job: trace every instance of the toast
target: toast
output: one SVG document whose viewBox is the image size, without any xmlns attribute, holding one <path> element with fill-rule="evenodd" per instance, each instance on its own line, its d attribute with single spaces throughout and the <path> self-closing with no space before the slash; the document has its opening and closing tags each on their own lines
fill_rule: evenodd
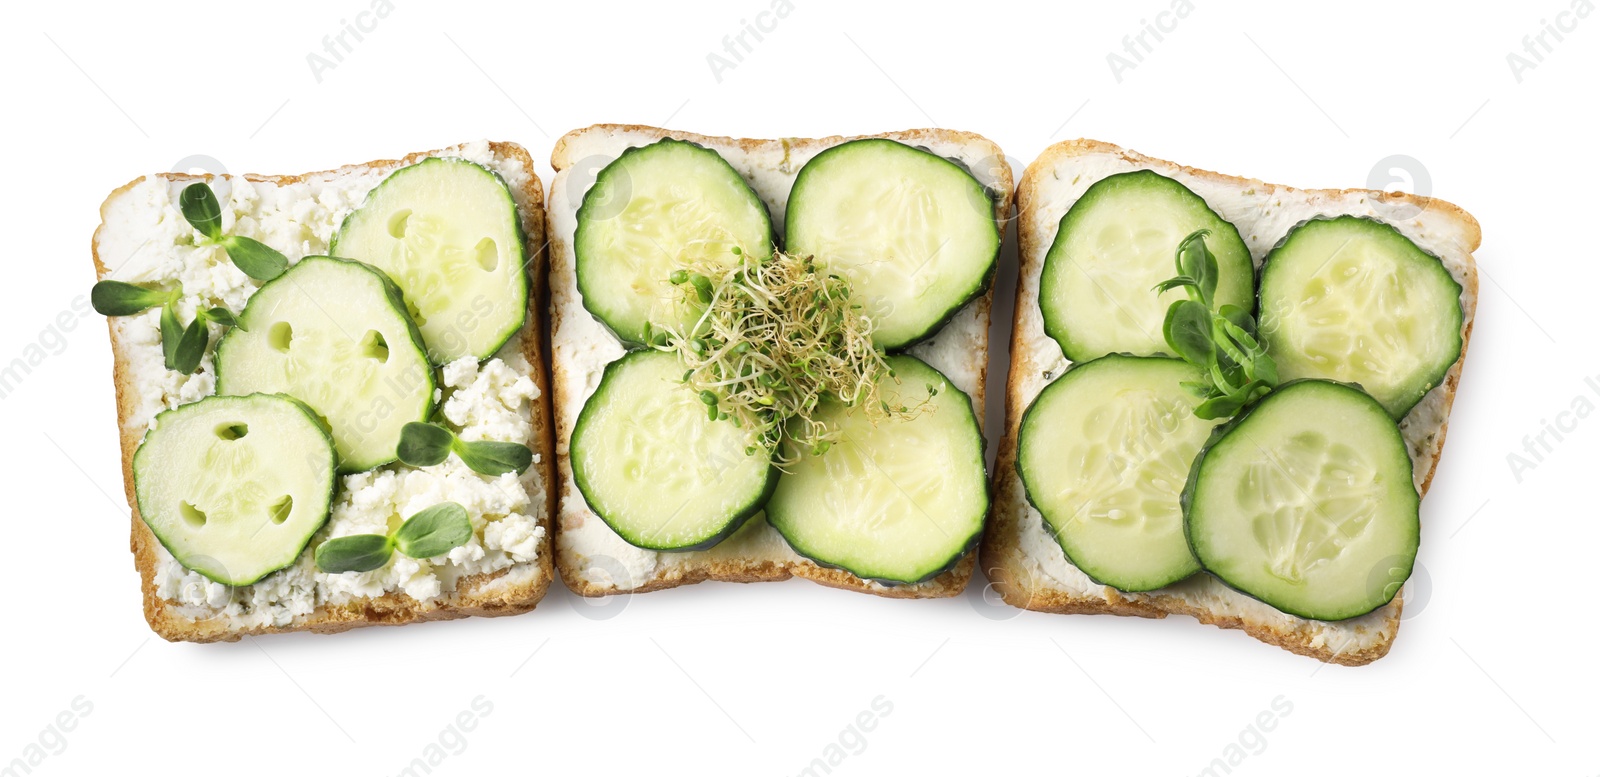
<svg viewBox="0 0 1600 777">
<path fill-rule="evenodd" d="M 568 133 L 557 142 L 550 161 L 555 170 L 548 211 L 551 259 L 552 361 L 559 488 L 555 562 L 567 587 L 584 596 L 650 591 L 709 580 L 736 582 L 777 581 L 799 576 L 828 586 L 899 598 L 951 597 L 962 591 L 971 575 L 976 552 L 968 552 L 953 568 L 919 584 L 888 586 L 812 562 L 795 553 L 760 514 L 708 550 L 658 553 L 628 545 L 591 511 L 573 481 L 568 447 L 575 419 L 597 384 L 604 366 L 624 354 L 623 345 L 584 308 L 574 272 L 574 239 L 577 211 L 597 172 L 626 149 L 670 137 L 696 143 L 719 152 L 765 203 L 780 230 L 790 189 L 803 164 L 823 150 L 856 137 L 761 140 L 705 136 L 636 125 L 598 125 Z M 966 305 L 931 338 L 908 351 L 930 363 L 970 396 L 981 420 L 992 288 Z M 1011 208 L 1012 174 L 999 147 L 979 135 L 946 130 L 924 129 L 874 135 L 925 148 L 941 156 L 958 160 L 995 194 L 995 217 L 1003 222 Z"/>
<path fill-rule="evenodd" d="M 1385 221 L 1441 261 L 1461 287 L 1462 345 L 1460 357 L 1447 374 L 1399 423 L 1412 460 L 1415 485 L 1425 495 L 1438 463 L 1472 328 L 1478 288 L 1477 273 L 1472 254 L 1482 241 L 1478 222 L 1455 205 L 1427 197 L 1367 190 L 1302 190 L 1185 167 L 1092 140 L 1073 140 L 1053 145 L 1026 169 L 1018 188 L 1020 266 L 1007 393 L 1006 429 L 998 453 L 995 478 L 995 503 L 981 548 L 981 564 L 1005 601 L 1024 609 L 1058 613 L 1105 613 L 1156 618 L 1179 613 L 1222 628 L 1239 629 L 1257 639 L 1303 655 L 1345 665 L 1364 665 L 1388 653 L 1400 624 L 1402 596 L 1364 616 L 1337 622 L 1313 621 L 1286 615 L 1202 573 L 1149 593 L 1128 593 L 1097 584 L 1069 563 L 1026 497 L 1016 468 L 1017 432 L 1023 413 L 1048 382 L 1069 366 L 1058 344 L 1045 334 L 1038 298 L 1041 269 L 1064 214 L 1088 186 L 1108 175 L 1144 169 L 1178 180 L 1204 199 L 1220 216 L 1237 226 L 1258 268 L 1268 251 L 1298 223 L 1317 216 L 1358 215 Z"/>
<path fill-rule="evenodd" d="M 236 641 L 243 636 L 296 631 L 335 633 L 362 626 L 522 613 L 535 607 L 553 579 L 550 519 L 554 506 L 552 441 L 541 315 L 545 294 L 544 193 L 529 153 L 516 144 L 479 142 L 326 171 L 291 176 L 161 174 L 137 179 L 111 193 L 101 208 L 102 222 L 92 239 L 96 276 L 139 283 L 180 280 L 187 286 L 205 281 L 179 254 L 191 242 L 192 232 L 176 208 L 178 189 L 200 180 L 231 192 L 248 182 L 256 203 L 240 205 L 219 191 L 225 211 L 243 207 L 232 229 L 283 250 L 290 259 L 324 253 L 340 222 L 389 172 L 432 156 L 463 157 L 492 169 L 508 184 L 521 221 L 531 282 L 526 322 L 496 356 L 535 385 L 518 411 L 530 425 L 534 465 L 520 478 L 523 519 L 532 524 L 491 571 L 461 571 L 453 587 L 428 573 L 435 589 L 382 585 L 381 590 L 335 590 L 317 579 L 308 549 L 294 564 L 252 585 L 232 588 L 211 582 L 179 566 L 138 515 L 131 462 L 153 416 L 160 410 L 194 401 L 213 392 L 215 372 L 209 353 L 195 376 L 166 371 L 142 315 L 109 319 L 125 490 L 132 513 L 131 548 L 141 580 L 144 614 L 154 632 L 169 641 Z M 236 311 L 252 288 L 241 284 L 222 298 Z"/>
</svg>

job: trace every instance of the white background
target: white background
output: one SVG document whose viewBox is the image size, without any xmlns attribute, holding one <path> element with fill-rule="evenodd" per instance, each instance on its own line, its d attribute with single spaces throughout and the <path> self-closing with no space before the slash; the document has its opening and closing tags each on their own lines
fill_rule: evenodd
<svg viewBox="0 0 1600 777">
<path fill-rule="evenodd" d="M 320 4 L 192 2 L 156 11 L 131 2 L 76 9 L 52 2 L 8 9 L 0 37 L 3 62 L 5 291 L 0 364 L 41 342 L 49 355 L 1 399 L 5 483 L 0 768 L 42 737 L 51 750 L 36 775 L 133 770 L 398 774 L 480 696 L 493 708 L 433 772 L 798 774 L 844 737 L 839 774 L 991 772 L 1022 765 L 1054 773 L 1198 774 L 1244 739 L 1234 774 L 1509 773 L 1588 777 L 1600 772 L 1594 636 L 1597 420 L 1558 414 L 1600 397 L 1584 380 L 1600 374 L 1592 323 L 1600 271 L 1595 239 L 1595 131 L 1600 13 L 1592 13 L 1517 81 L 1506 59 L 1572 0 L 1464 4 L 1203 2 L 1118 81 L 1106 59 L 1170 1 L 1020 6 L 802 1 L 718 81 L 706 58 L 771 2 L 502 4 L 403 0 L 319 83 L 305 59 L 371 0 Z M 144 625 L 122 498 L 108 341 L 100 317 L 71 312 L 94 280 L 88 249 L 100 201 L 117 185 L 199 153 L 235 172 L 298 173 L 486 137 L 527 145 L 548 182 L 548 153 L 560 133 L 596 122 L 631 122 L 749 138 L 849 134 L 935 125 L 987 134 L 1023 166 L 1053 141 L 1089 136 L 1203 168 L 1306 187 L 1405 186 L 1462 204 L 1483 223 L 1477 323 L 1442 462 L 1423 510 L 1424 546 L 1399 639 L 1389 657 L 1362 669 L 1327 666 L 1179 616 L 1163 621 L 1022 613 L 973 595 L 940 601 L 893 601 L 796 582 L 747 586 L 706 584 L 591 606 L 556 585 L 533 614 L 319 636 L 300 634 L 205 646 L 164 643 Z M 1519 481 L 1506 457 L 1558 419 L 1570 429 Z M 845 732 L 878 696 L 893 708 L 862 736 Z M 1248 730 L 1275 699 L 1292 710 L 1261 735 Z M 60 735 L 49 731 L 76 698 L 93 709 Z M 1010 339 L 1004 298 L 994 328 L 999 349 Z M 999 398 L 1005 357 L 997 355 L 989 392 Z M 1001 296 L 1016 264 L 1008 247 Z"/>
</svg>

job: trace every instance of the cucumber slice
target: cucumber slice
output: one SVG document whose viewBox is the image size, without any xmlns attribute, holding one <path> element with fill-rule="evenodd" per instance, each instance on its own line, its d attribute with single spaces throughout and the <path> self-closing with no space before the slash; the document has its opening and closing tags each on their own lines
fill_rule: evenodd
<svg viewBox="0 0 1600 777">
<path fill-rule="evenodd" d="M 1283 378 L 1319 378 L 1359 384 L 1399 420 L 1443 378 L 1461 354 L 1461 288 L 1438 258 L 1426 253 L 1388 224 L 1368 219 L 1346 216 L 1305 222 L 1293 229 L 1268 256 L 1262 271 L 1260 333 Z"/>
<path fill-rule="evenodd" d="M 594 394 L 588 399 L 574 426 L 570 446 L 571 465 L 576 484 L 591 509 L 630 545 L 653 550 L 695 550 L 715 545 L 760 510 L 776 483 L 777 471 L 756 435 L 725 420 L 711 420 L 701 398 L 681 385 L 683 366 L 673 354 L 647 350 L 633 352 L 608 365 Z"/>
<path fill-rule="evenodd" d="M 220 584 L 235 586 L 251 584 L 294 562 L 329 515 L 336 461 L 332 439 L 305 404 L 283 395 L 257 394 L 241 397 L 212 396 L 161 413 L 134 455 L 132 468 L 140 517 L 180 564 Z"/>
<path fill-rule="evenodd" d="M 789 252 L 814 256 L 851 280 L 853 298 L 864 301 L 878 319 L 873 342 L 885 350 L 903 348 L 929 336 L 970 300 L 983 292 L 994 272 L 1001 239 L 989 193 L 982 184 L 962 167 L 932 153 L 887 139 L 861 139 L 834 146 L 809 160 L 797 175 L 788 202 L 785 227 L 786 245 Z"/>
<path fill-rule="evenodd" d="M 362 206 L 347 216 L 333 239 L 328 253 L 361 261 L 383 270 L 403 291 L 433 364 L 441 365 L 469 355 L 481 360 L 491 357 L 523 325 L 527 311 L 529 283 L 520 221 L 510 189 L 498 175 L 483 166 L 458 158 L 430 158 L 395 171 L 368 194 Z"/>
<path fill-rule="evenodd" d="M 1091 185 L 1063 217 L 1042 269 L 1039 298 L 1045 331 L 1075 363 L 1114 353 L 1141 355 L 1167 354 L 1170 350 L 1162 336 L 1164 317 L 1171 303 L 1185 296 L 1181 288 L 1158 294 L 1152 288 L 1176 274 L 1173 255 L 1181 241 L 1198 228 L 1211 231 L 1205 242 L 1218 262 L 1219 278 L 1215 296 L 1216 306 L 1231 304 L 1253 310 L 1254 274 L 1251 256 L 1235 227 L 1215 213 L 1202 198 L 1177 181 L 1147 170 L 1112 175 Z"/>
<path fill-rule="evenodd" d="M 984 445 L 969 397 L 929 365 L 907 354 L 888 359 L 900 385 L 880 388 L 890 405 L 913 405 L 925 399 L 928 385 L 937 389 L 928 408 L 911 420 L 874 420 L 835 401 L 823 406 L 815 418 L 842 431 L 842 439 L 819 457 L 808 452 L 783 476 L 766 508 L 768 520 L 796 552 L 826 566 L 841 568 L 861 578 L 892 584 L 916 583 L 936 576 L 954 565 L 978 540 L 989 505 L 984 460 Z"/>
<path fill-rule="evenodd" d="M 1307 379 L 1281 386 L 1244 414 L 1217 430 L 1196 461 L 1184 493 L 1187 536 L 1202 566 L 1225 583 L 1288 614 L 1316 620 L 1340 620 L 1362 615 L 1389 603 L 1411 573 L 1419 541 L 1419 496 L 1413 484 L 1411 460 L 1398 428 L 1380 403 L 1354 386 Z"/>
<path fill-rule="evenodd" d="M 433 408 L 435 378 L 402 295 L 387 276 L 366 264 L 328 257 L 306 257 L 253 294 L 239 317 L 240 326 L 230 329 L 216 348 L 218 394 L 285 393 L 307 403 L 331 428 L 342 472 L 360 472 L 394 460 L 402 426 L 409 422 L 425 420 Z"/>
<path fill-rule="evenodd" d="M 1111 355 L 1077 365 L 1043 390 L 1025 414 L 1019 429 L 1017 467 L 1029 499 L 1043 517 L 1071 563 L 1098 582 L 1126 591 L 1149 591 L 1185 579 L 1200 569 L 1185 540 L 1181 496 L 1192 462 L 1218 421 L 1195 418 L 1194 410 L 1201 400 L 1181 382 L 1205 380 L 1199 369 L 1176 359 Z"/>
<path fill-rule="evenodd" d="M 665 138 L 651 145 L 629 149 L 599 172 L 578 211 L 574 247 L 577 283 L 585 308 L 627 344 L 644 344 L 647 324 L 687 328 L 701 311 L 687 303 L 667 278 L 691 261 L 710 260 L 732 264 L 734 246 L 749 255 L 771 256 L 772 227 L 766 207 L 740 175 L 716 152 L 696 144 Z"/>
</svg>

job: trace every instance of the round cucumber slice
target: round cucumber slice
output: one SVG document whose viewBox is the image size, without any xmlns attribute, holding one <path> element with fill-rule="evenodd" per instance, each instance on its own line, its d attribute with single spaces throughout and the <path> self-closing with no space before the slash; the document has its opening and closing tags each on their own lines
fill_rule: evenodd
<svg viewBox="0 0 1600 777">
<path fill-rule="evenodd" d="M 1199 228 L 1211 231 L 1205 242 L 1216 258 L 1220 275 L 1215 296 L 1216 306 L 1229 304 L 1254 309 L 1254 273 L 1251 256 L 1236 228 L 1213 211 L 1202 198 L 1177 181 L 1147 170 L 1112 175 L 1091 185 L 1063 217 L 1041 271 L 1039 300 L 1045 331 L 1073 362 L 1087 361 L 1113 352 L 1145 356 L 1170 353 L 1161 331 L 1170 303 L 1185 297 L 1184 289 L 1155 293 L 1154 286 L 1176 274 L 1175 251 L 1184 238 Z"/>
<path fill-rule="evenodd" d="M 180 564 L 216 582 L 232 586 L 248 585 L 294 562 L 329 515 L 335 472 L 335 454 L 332 440 L 306 405 L 282 395 L 256 394 L 240 397 L 213 396 L 161 413 L 132 458 L 139 516 Z"/>
<path fill-rule="evenodd" d="M 1332 621 L 1360 616 L 1389 603 L 1411 573 L 1419 541 L 1419 496 L 1413 483 L 1412 464 L 1400 432 L 1382 405 L 1356 387 L 1324 381 L 1306 380 L 1282 385 L 1247 412 L 1219 429 L 1195 462 L 1185 493 L 1187 536 L 1200 564 L 1223 582 L 1286 613 L 1310 619 Z"/>
<path fill-rule="evenodd" d="M 1021 420 L 1016 465 L 1029 497 L 1071 562 L 1097 582 L 1126 591 L 1150 591 L 1184 579 L 1200 570 L 1184 535 L 1181 496 L 1192 462 L 1218 421 L 1198 419 L 1193 412 L 1201 400 L 1181 382 L 1205 380 L 1200 370 L 1182 361 L 1168 358 L 1110 355 L 1075 366 L 1042 391 Z"/>
<path fill-rule="evenodd" d="M 469 355 L 481 360 L 491 357 L 525 323 L 529 286 L 523 237 L 515 203 L 505 182 L 489 168 L 458 158 L 430 158 L 395 171 L 368 194 L 362 206 L 347 216 L 333 239 L 328 253 L 367 263 L 384 271 L 403 291 L 433 364 L 444 364 Z"/>
<path fill-rule="evenodd" d="M 988 190 L 965 169 L 934 154 L 889 139 L 853 140 L 825 150 L 806 163 L 797 176 L 788 201 L 785 230 L 787 251 L 813 256 L 852 281 L 852 297 L 863 302 L 877 319 L 872 341 L 881 348 L 901 349 L 929 336 L 971 299 L 983 292 L 993 274 L 1001 239 Z"/>
<path fill-rule="evenodd" d="M 932 367 L 908 354 L 888 359 L 899 385 L 881 385 L 880 392 L 890 404 L 912 406 L 926 399 L 927 386 L 936 388 L 929 407 L 911 419 L 874 420 L 837 402 L 826 403 L 815 418 L 842 431 L 842 438 L 819 456 L 806 451 L 790 472 L 783 474 L 766 509 L 768 520 L 796 552 L 826 566 L 841 568 L 861 578 L 892 584 L 911 584 L 935 577 L 955 564 L 976 543 L 989 507 L 983 441 L 969 398 Z"/>
<path fill-rule="evenodd" d="M 777 471 L 757 436 L 727 420 L 712 420 L 699 396 L 681 385 L 684 367 L 675 355 L 656 351 L 635 351 L 608 365 L 594 394 L 586 402 L 574 426 L 570 446 L 571 465 L 576 483 L 591 509 L 628 543 L 651 550 L 695 550 L 715 545 L 761 509 L 776 481 Z"/>
<path fill-rule="evenodd" d="M 1268 256 L 1261 277 L 1260 334 L 1283 379 L 1319 378 L 1359 384 L 1399 420 L 1443 378 L 1459 357 L 1462 345 L 1461 288 L 1438 258 L 1426 253 L 1388 224 L 1368 219 L 1348 216 L 1304 222 L 1291 231 Z"/>
<path fill-rule="evenodd" d="M 670 275 L 693 261 L 733 264 L 735 247 L 748 255 L 771 256 L 772 228 L 767 208 L 745 181 L 716 151 L 695 144 L 666 138 L 648 146 L 630 148 L 599 172 L 578 211 L 574 247 L 577 283 L 585 308 L 626 343 L 644 344 L 647 324 L 687 329 L 700 311 L 684 301 L 680 289 L 669 282 Z"/>
<path fill-rule="evenodd" d="M 327 257 L 306 257 L 253 294 L 239 317 L 240 326 L 230 329 L 216 348 L 218 394 L 285 393 L 306 403 L 330 425 L 342 472 L 360 472 L 394 460 L 402 426 L 409 422 L 425 420 L 433 408 L 435 377 L 402 295 L 386 275 L 362 263 Z"/>
</svg>

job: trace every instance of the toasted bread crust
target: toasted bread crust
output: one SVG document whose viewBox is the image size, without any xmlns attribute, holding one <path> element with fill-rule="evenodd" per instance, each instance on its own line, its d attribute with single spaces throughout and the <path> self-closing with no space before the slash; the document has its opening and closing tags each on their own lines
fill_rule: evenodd
<svg viewBox="0 0 1600 777">
<path fill-rule="evenodd" d="M 1360 650 L 1346 651 L 1343 646 L 1314 643 L 1305 632 L 1196 607 L 1181 598 L 1156 594 L 1135 601 L 1108 589 L 1107 598 L 1076 596 L 1030 574 L 1022 547 L 1020 529 L 1008 509 L 993 510 L 981 546 L 982 567 L 1006 602 L 1016 607 L 1050 613 L 1109 614 L 1155 618 L 1175 614 L 1192 616 L 1202 623 L 1242 631 L 1260 641 L 1327 662 L 1351 666 L 1365 665 L 1387 654 L 1399 625 L 1402 603 L 1398 595 L 1386 614 L 1387 639 Z M 1092 153 L 1113 153 L 1136 165 L 1154 167 L 1165 173 L 1174 168 L 1186 175 L 1227 185 L 1330 198 L 1355 195 L 1391 203 L 1404 203 L 1447 216 L 1467 234 L 1465 290 L 1474 301 L 1478 292 L 1477 271 L 1470 254 L 1481 244 L 1481 230 L 1475 218 L 1452 203 L 1423 196 L 1358 189 L 1304 190 L 1188 167 L 1141 155 L 1108 143 L 1079 138 L 1052 145 L 1027 168 L 1018 187 L 1019 213 L 1027 214 L 1044 199 L 1045 174 L 1063 158 Z M 997 505 L 1004 505 L 1019 497 L 1020 480 L 1015 471 L 1017 429 L 1026 406 L 1018 379 L 1034 366 L 1027 363 L 1027 335 L 1021 326 L 1013 326 L 1011 347 L 1012 363 L 1007 383 L 1006 427 L 997 456 L 994 485 Z M 1436 471 L 1448 425 L 1448 414 L 1459 382 L 1472 329 L 1474 309 L 1466 309 L 1461 354 L 1436 391 L 1441 392 L 1445 421 L 1436 432 L 1438 443 L 1420 487 L 1425 495 Z M 1035 273 L 1049 246 L 1024 223 L 1019 229 L 1021 274 Z M 1018 282 L 1016 308 L 1018 315 L 1038 302 L 1025 294 L 1026 283 Z"/>
<path fill-rule="evenodd" d="M 967 553 L 950 569 L 929 580 L 912 585 L 888 586 L 864 580 L 844 570 L 826 567 L 806 559 L 764 558 L 709 559 L 658 570 L 640 586 L 623 590 L 587 582 L 582 576 L 583 562 L 570 548 L 563 548 L 559 540 L 568 507 L 558 507 L 557 567 L 567 587 L 580 595 L 593 597 L 623 593 L 642 593 L 708 581 L 749 583 L 779 581 L 798 576 L 834 588 L 859 591 L 889 598 L 940 598 L 961 594 L 970 579 L 977 555 L 976 549 Z M 914 145 L 930 141 L 977 141 L 994 147 L 996 157 L 1003 158 L 997 145 L 974 133 L 937 129 L 920 129 L 856 136 L 833 136 L 811 139 L 755 139 L 709 136 L 632 124 L 600 124 L 570 132 L 558 140 L 552 152 L 551 165 L 558 173 L 575 163 L 570 145 L 582 134 L 593 132 L 639 132 L 651 141 L 666 137 L 693 142 L 713 148 L 734 147 L 745 152 L 824 148 L 860 138 L 889 138 Z M 982 407 L 987 365 L 987 334 L 993 291 L 992 285 L 984 295 L 972 301 L 983 323 L 985 357 L 981 359 L 975 401 Z M 572 273 L 572 267 L 563 265 L 572 250 L 556 232 L 553 222 L 549 228 L 553 273 Z M 1012 172 L 1003 163 L 998 187 L 1003 191 L 996 216 L 1006 218 L 1011 213 Z M 571 435 L 557 418 L 558 475 L 565 480 L 572 477 L 564 442 Z M 583 399 L 565 395 L 564 365 L 557 359 L 553 365 L 556 407 Z M 562 313 L 556 297 L 565 292 L 559 279 L 552 283 L 552 331 L 560 331 Z"/>
<path fill-rule="evenodd" d="M 245 636 L 300 631 L 335 633 L 367 625 L 392 625 L 475 616 L 513 615 L 533 609 L 553 581 L 552 540 L 555 502 L 554 443 L 542 313 L 548 293 L 543 187 L 528 151 L 514 143 L 492 142 L 489 146 L 496 154 L 521 161 L 530 177 L 521 191 L 526 209 L 519 208 L 529 259 L 530 289 L 527 320 L 521 332 L 523 352 L 534 372 L 531 376 L 542 393 L 531 405 L 534 445 L 542 460 L 536 463 L 545 485 L 544 517 L 539 521 L 546 529 L 530 579 L 500 586 L 497 581 L 516 571 L 516 567 L 461 579 L 455 594 L 426 605 L 399 591 L 342 605 L 324 605 L 286 626 L 236 628 L 224 617 L 193 619 L 178 612 L 180 606 L 159 596 L 154 583 L 158 542 L 138 513 L 132 468 L 133 454 L 145 434 L 144 424 L 132 425 L 135 397 L 131 381 L 132 369 L 126 348 L 118 341 L 116 327 L 107 319 L 112 345 L 125 496 L 132 511 L 130 547 L 141 579 L 144 614 L 152 629 L 166 640 L 197 642 L 236 641 Z M 414 153 L 397 160 L 380 160 L 302 175 L 243 175 L 245 180 L 287 185 L 315 176 L 366 170 L 392 170 L 440 153 L 436 151 Z M 97 279 L 110 273 L 99 252 L 105 212 L 114 199 L 146 179 L 141 177 L 112 192 L 101 208 L 103 220 L 91 243 Z M 216 176 L 166 173 L 159 176 L 170 181 L 208 181 Z"/>
</svg>

